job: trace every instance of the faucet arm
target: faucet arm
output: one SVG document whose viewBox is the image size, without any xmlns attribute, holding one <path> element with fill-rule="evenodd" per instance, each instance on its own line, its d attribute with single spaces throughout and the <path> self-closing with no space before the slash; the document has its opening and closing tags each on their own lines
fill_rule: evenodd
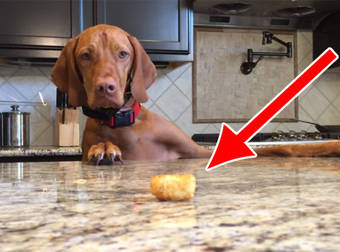
<svg viewBox="0 0 340 252">
<path fill-rule="evenodd" d="M 289 43 L 290 42 L 285 42 L 282 40 L 278 38 L 272 33 L 268 31 L 264 31 L 263 34 L 263 38 L 262 43 L 263 45 L 267 43 L 268 44 L 272 43 L 272 39 L 273 40 L 277 42 L 286 47 L 288 47 Z"/>
<path fill-rule="evenodd" d="M 286 47 L 286 52 L 255 52 L 251 49 L 248 49 L 247 54 L 247 61 L 242 63 L 241 66 L 241 72 L 245 74 L 249 74 L 252 70 L 263 57 L 274 57 L 272 56 L 281 57 L 286 57 L 291 58 L 292 56 L 292 43 L 290 42 L 285 42 L 274 36 L 271 32 L 265 31 L 264 30 L 263 35 L 262 44 L 271 43 L 273 39 L 275 41 Z M 258 56 L 259 57 L 257 61 L 255 63 L 254 60 L 254 56 Z"/>
<path fill-rule="evenodd" d="M 281 40 L 273 35 L 272 38 L 273 40 L 285 46 L 286 47 L 287 47 L 292 43 L 288 42 L 285 42 Z"/>
</svg>

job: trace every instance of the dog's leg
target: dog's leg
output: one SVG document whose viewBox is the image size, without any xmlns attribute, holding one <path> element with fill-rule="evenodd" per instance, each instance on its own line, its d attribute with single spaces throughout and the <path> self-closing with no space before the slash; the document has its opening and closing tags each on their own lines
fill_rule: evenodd
<svg viewBox="0 0 340 252">
<path fill-rule="evenodd" d="M 315 157 L 336 156 L 340 156 L 340 141 L 331 142 L 320 144 L 315 144 L 297 145 L 275 146 L 255 149 L 255 152 L 260 156 L 281 156 L 304 157 Z"/>
</svg>

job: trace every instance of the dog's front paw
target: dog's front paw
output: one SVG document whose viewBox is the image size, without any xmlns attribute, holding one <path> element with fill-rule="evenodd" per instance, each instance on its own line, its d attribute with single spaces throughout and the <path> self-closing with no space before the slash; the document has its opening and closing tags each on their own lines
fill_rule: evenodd
<svg viewBox="0 0 340 252">
<path fill-rule="evenodd" d="M 95 165 L 106 164 L 112 164 L 116 161 L 123 162 L 122 159 L 122 155 L 120 150 L 118 146 L 115 145 L 108 141 L 104 143 L 100 143 L 91 146 L 88 152 L 88 161 L 93 161 L 97 164 Z"/>
<path fill-rule="evenodd" d="M 123 163 L 121 150 L 120 150 L 118 146 L 115 145 L 108 141 L 105 144 L 105 149 L 106 157 L 112 161 L 112 162 L 117 161 Z"/>
</svg>

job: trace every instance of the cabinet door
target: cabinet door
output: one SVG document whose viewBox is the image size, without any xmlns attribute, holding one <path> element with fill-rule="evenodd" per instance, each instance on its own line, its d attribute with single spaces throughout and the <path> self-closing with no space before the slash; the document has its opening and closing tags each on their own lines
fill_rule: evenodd
<svg viewBox="0 0 340 252">
<path fill-rule="evenodd" d="M 92 25 L 88 19 L 84 24 L 84 9 L 88 12 L 88 7 L 92 7 L 92 2 L 88 0 L 4 0 L 0 2 L 0 23 L 5 25 L 0 25 L 0 56 L 39 57 L 51 57 L 58 56 L 60 50 L 70 38 L 75 36 L 83 30 L 84 26 Z"/>
<path fill-rule="evenodd" d="M 97 2 L 96 23 L 104 23 L 118 26 L 137 37 L 147 52 L 153 54 L 157 53 L 164 54 L 189 54 L 192 48 L 192 15 L 188 1 L 184 0 L 101 0 Z"/>
</svg>

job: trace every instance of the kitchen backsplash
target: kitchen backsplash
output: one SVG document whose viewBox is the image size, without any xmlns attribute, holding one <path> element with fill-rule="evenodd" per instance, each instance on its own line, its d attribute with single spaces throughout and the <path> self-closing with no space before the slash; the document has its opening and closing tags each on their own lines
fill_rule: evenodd
<svg viewBox="0 0 340 252">
<path fill-rule="evenodd" d="M 5 112 L 10 111 L 10 105 L 14 103 L 19 103 L 20 109 L 22 111 L 31 113 L 31 145 L 53 145 L 55 142 L 54 130 L 55 108 L 55 87 L 49 79 L 51 67 L 14 66 L 12 65 L 0 65 L 0 111 Z M 39 92 L 41 92 L 48 105 L 44 106 L 40 101 Z"/>
<path fill-rule="evenodd" d="M 278 43 L 272 43 L 268 45 L 262 45 L 263 34 L 261 30 L 237 29 L 223 28 L 219 29 L 213 28 L 196 28 L 195 33 L 196 43 L 195 54 L 196 60 L 193 64 L 193 97 L 194 121 L 203 123 L 208 122 L 216 122 L 220 123 L 226 121 L 241 123 L 246 122 L 266 104 L 295 77 L 296 57 L 266 57 L 257 64 L 250 74 L 241 74 L 240 69 L 241 63 L 245 61 L 247 57 L 247 49 L 250 48 L 256 52 L 262 51 L 283 53 L 287 50 Z M 275 121 L 287 122 L 291 121 L 297 117 L 297 113 L 296 109 L 297 101 L 286 107 L 275 119 Z M 291 41 L 295 46 L 296 36 L 296 32 L 276 31 L 274 35 L 285 41 Z M 254 63 L 258 60 L 259 56 L 254 56 Z"/>
<path fill-rule="evenodd" d="M 50 80 L 51 67 L 27 66 L 0 65 L 0 111 L 10 111 L 10 105 L 15 102 L 21 102 L 21 111 L 31 112 L 31 145 L 55 145 L 55 87 Z M 195 133 L 218 133 L 220 129 L 220 124 L 192 124 L 192 63 L 185 63 L 177 66 L 173 65 L 165 69 L 158 70 L 158 77 L 155 83 L 148 89 L 149 101 L 144 105 L 151 110 L 163 116 L 176 124 L 190 136 Z M 340 124 L 340 73 L 336 73 L 326 72 L 307 90 L 299 97 L 299 119 L 324 124 Z M 298 32 L 297 37 L 298 70 L 300 72 L 312 62 L 312 32 Z M 301 130 L 314 131 L 314 126 L 303 123 L 272 123 L 264 128 L 263 132 L 270 132 L 280 130 L 286 131 L 291 130 Z M 39 92 L 42 93 L 45 100 L 48 104 L 44 106 L 40 103 Z M 82 116 L 80 120 L 80 130 L 83 130 L 86 118 Z M 243 124 L 241 123 L 232 123 L 231 126 L 237 131 Z M 34 102 L 31 104 L 26 102 Z"/>
</svg>

